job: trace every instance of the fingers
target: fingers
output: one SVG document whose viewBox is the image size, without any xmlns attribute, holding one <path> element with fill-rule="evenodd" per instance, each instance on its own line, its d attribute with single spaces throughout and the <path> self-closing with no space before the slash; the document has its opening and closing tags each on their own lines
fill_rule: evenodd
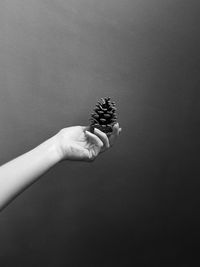
<svg viewBox="0 0 200 267">
<path fill-rule="evenodd" d="M 87 127 L 85 128 L 85 132 L 88 137 L 89 137 L 91 141 L 99 147 L 101 152 L 106 150 L 112 146 L 113 146 L 115 142 L 122 130 L 123 129 L 119 127 L 119 123 L 117 123 L 113 126 L 113 130 L 111 134 L 107 136 L 107 134 L 96 128 L 94 129 L 94 133 L 89 132 L 89 128 Z"/>
<path fill-rule="evenodd" d="M 122 128 L 119 127 L 119 123 L 116 123 L 113 127 L 113 131 L 109 138 L 110 144 L 112 147 L 115 142 L 120 133 L 121 133 L 122 129 Z"/>
<path fill-rule="evenodd" d="M 101 149 L 104 145 L 100 138 L 94 134 L 93 134 L 90 132 L 86 130 L 85 133 L 87 136 L 92 142 L 93 143 Z"/>
<path fill-rule="evenodd" d="M 104 147 L 104 149 L 108 149 L 110 147 L 109 140 L 106 134 L 98 129 L 96 127 L 94 130 L 94 134 L 98 136 L 103 143 Z"/>
</svg>

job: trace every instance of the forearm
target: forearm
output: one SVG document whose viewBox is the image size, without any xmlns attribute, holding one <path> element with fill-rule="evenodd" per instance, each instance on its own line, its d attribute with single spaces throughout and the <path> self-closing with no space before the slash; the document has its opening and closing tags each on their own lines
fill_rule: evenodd
<svg viewBox="0 0 200 267">
<path fill-rule="evenodd" d="M 10 202 L 19 194 L 38 179 L 39 177 L 47 171 L 53 166 L 60 160 L 55 138 L 54 136 L 32 150 L 26 153 L 7 163 L 0 167 L 0 210 L 6 206 Z"/>
<path fill-rule="evenodd" d="M 99 153 L 106 151 L 113 144 L 120 132 L 119 124 L 118 123 L 113 126 L 112 133 L 108 139 L 106 134 L 97 129 L 94 129 L 94 133 L 88 132 L 88 126 L 77 126 L 64 128 L 54 136 L 30 151 L 7 163 L 0 167 L 0 210 L 2 209 L 18 195 L 34 182 L 42 175 L 58 162 L 62 160 L 92 161 L 97 157 Z"/>
</svg>

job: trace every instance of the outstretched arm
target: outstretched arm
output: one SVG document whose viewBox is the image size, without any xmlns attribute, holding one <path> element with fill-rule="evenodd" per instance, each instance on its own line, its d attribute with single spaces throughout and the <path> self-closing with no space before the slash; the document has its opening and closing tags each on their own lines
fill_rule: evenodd
<svg viewBox="0 0 200 267">
<path fill-rule="evenodd" d="M 92 161 L 102 152 L 103 152 L 113 145 L 121 130 L 118 123 L 113 128 L 113 132 L 109 138 L 104 133 L 97 129 L 95 129 L 94 134 L 88 131 L 88 127 L 82 126 L 77 126 L 65 128 L 63 129 L 54 136 L 30 151 L 5 164 L 0 167 L 0 210 L 10 203 L 15 197 L 21 193 L 52 167 L 57 163 L 63 160 L 71 160 Z"/>
</svg>

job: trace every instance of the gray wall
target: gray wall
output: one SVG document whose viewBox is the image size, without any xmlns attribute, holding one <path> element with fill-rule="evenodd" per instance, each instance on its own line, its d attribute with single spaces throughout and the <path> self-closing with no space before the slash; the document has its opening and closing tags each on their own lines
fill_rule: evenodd
<svg viewBox="0 0 200 267">
<path fill-rule="evenodd" d="M 124 266 L 130 264 L 152 264 L 156 265 L 198 263 L 197 243 L 199 239 L 199 207 L 198 202 L 200 139 L 199 115 L 200 109 L 199 70 L 200 72 L 199 1 L 175 0 L 100 0 L 6 0 L 0 2 L 0 158 L 1 164 L 27 151 L 54 134 L 61 128 L 72 125 L 86 125 L 91 110 L 97 100 L 103 96 L 111 96 L 117 103 L 123 133 L 115 147 L 92 164 L 69 162 L 59 164 L 29 189 L 0 214 L 0 263 L 1 267 L 12 266 Z"/>
</svg>

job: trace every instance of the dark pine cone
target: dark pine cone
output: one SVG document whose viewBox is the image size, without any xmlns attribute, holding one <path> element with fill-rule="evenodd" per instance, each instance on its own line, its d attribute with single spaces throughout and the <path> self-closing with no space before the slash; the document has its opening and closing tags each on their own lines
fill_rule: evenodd
<svg viewBox="0 0 200 267">
<path fill-rule="evenodd" d="M 113 126 L 116 122 L 117 118 L 116 114 L 116 110 L 115 103 L 113 102 L 111 102 L 110 97 L 104 97 L 106 98 L 101 98 L 101 101 L 98 101 L 95 108 L 94 109 L 94 113 L 91 114 L 90 122 L 91 121 L 90 127 L 90 131 L 93 132 L 95 127 L 107 134 L 111 133 L 112 131 Z"/>
</svg>

